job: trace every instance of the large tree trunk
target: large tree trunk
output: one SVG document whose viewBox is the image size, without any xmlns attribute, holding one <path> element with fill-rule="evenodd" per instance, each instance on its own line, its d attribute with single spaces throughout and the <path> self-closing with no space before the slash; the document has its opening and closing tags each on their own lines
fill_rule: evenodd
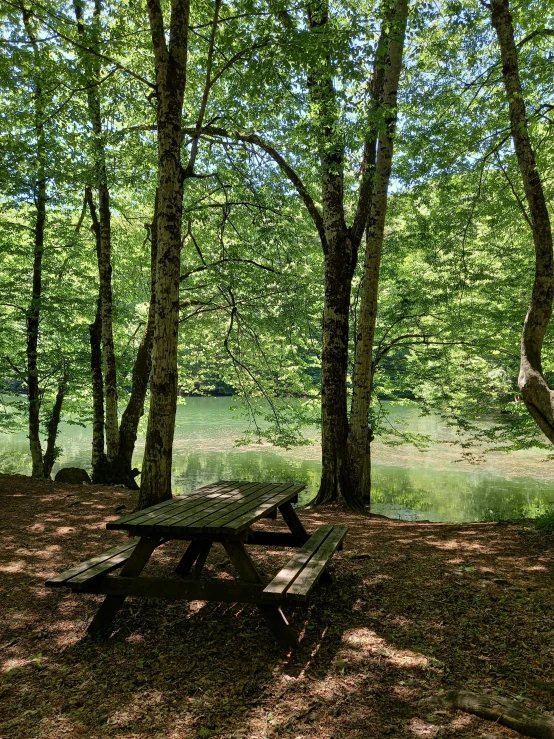
<svg viewBox="0 0 554 739">
<path fill-rule="evenodd" d="M 46 217 L 47 183 L 45 172 L 45 163 L 46 157 L 44 124 L 45 108 L 44 93 L 40 77 L 40 62 L 38 44 L 31 26 L 30 14 L 23 8 L 23 19 L 27 34 L 33 48 L 35 65 L 33 97 L 36 139 L 36 178 L 34 184 L 34 197 L 36 212 L 34 231 L 32 284 L 32 293 L 26 316 L 26 342 L 29 438 L 33 477 L 40 478 L 44 476 L 42 447 L 40 437 L 40 418 L 41 394 L 39 385 L 38 352 L 40 317 L 42 293 L 42 264 L 44 252 L 44 241 Z"/>
<path fill-rule="evenodd" d="M 330 60 L 328 31 L 329 9 L 328 0 L 314 0 L 307 4 L 308 23 L 316 52 L 309 61 L 308 88 L 316 123 L 316 134 L 321 164 L 322 188 L 322 213 L 325 235 L 324 251 L 325 257 L 325 283 L 322 346 L 322 477 L 315 504 L 338 502 L 350 508 L 358 508 L 361 502 L 355 499 L 345 482 L 346 464 L 346 446 L 348 422 L 347 407 L 347 385 L 350 291 L 358 244 L 353 243 L 351 232 L 346 223 L 344 204 L 344 140 L 340 123 L 340 112 L 333 83 L 334 71 Z"/>
<path fill-rule="evenodd" d="M 169 42 L 167 45 L 160 0 L 147 0 L 154 55 L 157 87 L 158 143 L 158 250 L 156 266 L 156 288 L 154 337 L 148 425 L 138 506 L 144 508 L 171 497 L 171 481 L 172 449 L 176 411 L 178 372 L 177 363 L 179 312 L 180 254 L 182 234 L 183 174 L 181 159 L 181 125 L 186 76 L 190 0 L 172 0 Z"/>
<path fill-rule="evenodd" d="M 524 187 L 535 250 L 535 276 L 529 308 L 524 322 L 521 345 L 520 373 L 518 380 L 522 398 L 529 412 L 548 439 L 554 444 L 554 393 L 549 387 L 543 375 L 541 355 L 544 339 L 552 313 L 554 293 L 554 263 L 551 225 L 542 182 L 537 168 L 535 156 L 529 134 L 527 114 L 519 72 L 517 51 L 508 0 L 491 0 L 492 23 L 497 35 L 501 54 L 503 80 L 509 104 L 511 132 Z"/>
<path fill-rule="evenodd" d="M 88 77 L 87 94 L 88 112 L 93 131 L 92 150 L 93 154 L 94 182 L 98 198 L 99 244 L 98 254 L 99 288 L 102 327 L 101 334 L 105 392 L 105 431 L 107 458 L 109 463 L 117 457 L 119 440 L 118 415 L 117 372 L 113 333 L 113 306 L 111 252 L 111 214 L 106 162 L 105 144 L 102 121 L 100 94 L 100 81 L 101 77 L 100 56 L 83 52 L 82 61 Z M 94 49 L 98 46 L 101 10 L 101 0 L 95 0 L 93 21 L 89 30 L 85 27 L 83 16 L 83 0 L 73 0 L 74 10 L 79 34 Z"/>
<path fill-rule="evenodd" d="M 373 346 L 377 315 L 379 278 L 393 151 L 393 142 L 396 120 L 398 84 L 402 67 L 403 48 L 408 14 L 407 0 L 398 0 L 391 18 L 387 52 L 384 61 L 385 70 L 381 90 L 374 86 L 373 96 L 375 112 L 383 121 L 375 123 L 380 129 L 371 206 L 366 235 L 366 246 L 355 347 L 355 356 L 352 381 L 353 386 L 348 441 L 348 471 L 350 484 L 357 497 L 362 498 L 366 504 L 370 502 L 371 480 L 370 447 L 374 434 L 368 423 L 373 381 Z"/>
<path fill-rule="evenodd" d="M 156 193 L 153 219 L 150 230 L 151 252 L 151 292 L 149 309 L 146 328 L 133 367 L 131 393 L 120 423 L 118 456 L 113 465 L 112 475 L 131 488 L 139 489 L 134 479 L 138 471 L 132 468 L 132 459 L 137 436 L 140 419 L 144 413 L 144 406 L 152 365 L 152 352 L 154 333 L 156 294 L 156 282 L 158 199 L 158 194 Z"/>
</svg>

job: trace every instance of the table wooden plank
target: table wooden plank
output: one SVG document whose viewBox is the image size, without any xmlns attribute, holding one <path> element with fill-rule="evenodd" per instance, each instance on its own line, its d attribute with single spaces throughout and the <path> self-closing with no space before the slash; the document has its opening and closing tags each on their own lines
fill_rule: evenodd
<svg viewBox="0 0 554 739">
<path fill-rule="evenodd" d="M 180 503 L 184 500 L 211 492 L 215 492 L 219 488 L 232 484 L 226 481 L 221 481 L 193 491 L 183 496 L 176 496 L 170 499 L 141 510 L 135 511 L 120 518 L 112 523 L 120 524 L 129 522 L 140 518 L 148 512 L 162 511 L 163 509 Z"/>
<path fill-rule="evenodd" d="M 239 518 L 249 511 L 253 510 L 263 503 L 272 501 L 276 496 L 285 495 L 290 488 L 294 487 L 292 483 L 270 483 L 264 489 L 264 493 L 257 497 L 253 495 L 241 502 L 241 505 L 226 512 L 221 516 L 214 518 L 201 529 L 205 533 L 215 533 L 220 531 L 234 520 Z"/>
<path fill-rule="evenodd" d="M 158 511 L 154 510 L 156 506 L 144 509 L 141 516 L 130 521 L 122 523 L 118 521 L 108 524 L 109 528 L 123 529 L 132 531 L 141 530 L 143 526 L 154 527 L 160 524 L 190 516 L 197 511 L 202 511 L 206 506 L 207 501 L 226 501 L 240 496 L 240 490 L 230 487 L 226 490 L 216 490 L 199 494 L 186 496 L 173 501 L 173 505 Z"/>
<path fill-rule="evenodd" d="M 239 518 L 233 519 L 220 527 L 220 533 L 232 535 L 237 535 L 246 529 L 253 523 L 261 518 L 270 510 L 277 507 L 282 503 L 294 498 L 299 492 L 305 488 L 304 484 L 299 486 L 294 486 L 285 492 L 278 494 L 271 500 L 266 501 L 262 503 L 256 508 L 243 514 Z"/>
<path fill-rule="evenodd" d="M 233 516 L 238 509 L 243 509 L 247 510 L 248 506 L 254 507 L 258 501 L 267 499 L 274 495 L 275 484 L 259 483 L 257 488 L 250 491 L 239 499 L 233 501 L 230 505 L 211 510 L 208 515 L 194 522 L 194 527 L 203 532 L 210 531 L 217 533 L 218 524 L 215 522 Z M 178 522 L 174 525 L 190 525 L 190 522 L 184 523 Z"/>
<path fill-rule="evenodd" d="M 225 512 L 233 510 L 237 505 L 241 505 L 245 499 L 259 500 L 259 493 L 269 485 L 265 483 L 242 484 L 237 492 L 217 494 L 215 500 L 210 497 L 198 500 L 193 507 L 185 506 L 178 514 L 172 510 L 170 516 L 159 519 L 146 520 L 142 523 L 136 524 L 126 524 L 124 528 L 141 535 L 167 532 L 167 536 L 178 538 L 188 532 L 193 536 L 201 533 L 201 523 L 208 516 L 215 512 Z"/>
<path fill-rule="evenodd" d="M 164 521 L 164 525 L 178 528 L 191 527 L 198 528 L 198 523 L 210 515 L 221 510 L 231 509 L 244 500 L 256 496 L 261 493 L 267 484 L 261 483 L 249 483 L 242 486 L 235 492 L 222 494 L 217 500 L 206 499 L 207 504 L 189 515 L 188 511 L 183 513 L 181 517 L 174 516 L 171 521 Z"/>
</svg>

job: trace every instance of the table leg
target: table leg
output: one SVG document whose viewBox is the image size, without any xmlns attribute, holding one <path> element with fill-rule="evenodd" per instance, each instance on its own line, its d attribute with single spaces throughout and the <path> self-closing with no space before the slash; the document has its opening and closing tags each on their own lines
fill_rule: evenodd
<svg viewBox="0 0 554 739">
<path fill-rule="evenodd" d="M 310 538 L 291 503 L 287 502 L 280 506 L 279 505 L 279 510 L 293 535 L 297 537 L 300 541 L 302 545 Z"/>
<path fill-rule="evenodd" d="M 286 649 L 297 646 L 298 642 L 282 610 L 276 606 L 258 604 L 259 609 L 267 625 L 279 644 Z M 222 543 L 231 561 L 237 570 L 240 578 L 246 582 L 263 584 L 263 580 L 248 552 L 241 541 L 230 540 Z"/>
<path fill-rule="evenodd" d="M 108 595 L 105 599 L 88 627 L 87 632 L 92 636 L 99 636 L 106 635 L 117 613 L 123 604 L 126 596 L 112 595 Z M 160 544 L 161 538 L 149 538 L 143 537 L 139 541 L 132 554 L 122 569 L 120 575 L 128 577 L 138 577 L 148 561 L 153 551 Z"/>
</svg>

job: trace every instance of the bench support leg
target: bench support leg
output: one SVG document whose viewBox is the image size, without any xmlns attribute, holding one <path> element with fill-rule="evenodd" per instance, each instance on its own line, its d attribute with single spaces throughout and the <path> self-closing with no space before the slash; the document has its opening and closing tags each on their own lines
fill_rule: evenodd
<svg viewBox="0 0 554 739">
<path fill-rule="evenodd" d="M 92 636 L 104 636 L 108 634 L 111 625 L 117 613 L 125 601 L 125 596 L 109 595 L 105 599 L 87 629 L 87 633 Z M 161 538 L 141 538 L 130 557 L 122 569 L 120 575 L 128 577 L 138 577 L 148 561 L 153 551 L 160 544 Z"/>
<path fill-rule="evenodd" d="M 268 627 L 280 646 L 288 650 L 299 644 L 282 611 L 279 607 L 259 604 L 258 607 Z M 240 579 L 250 583 L 263 584 L 263 581 L 253 561 L 241 541 L 227 541 L 223 544 L 232 563 L 238 572 Z"/>
</svg>

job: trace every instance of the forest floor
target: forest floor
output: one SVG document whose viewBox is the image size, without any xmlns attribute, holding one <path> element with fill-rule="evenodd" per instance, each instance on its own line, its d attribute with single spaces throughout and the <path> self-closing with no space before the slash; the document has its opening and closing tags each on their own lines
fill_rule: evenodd
<svg viewBox="0 0 554 739">
<path fill-rule="evenodd" d="M 136 495 L 118 488 L 41 483 L 21 476 L 1 476 L 0 481 L 1 540 L 0 563 L 0 738 L 5 739 L 94 739 L 107 736 L 119 739 L 328 739 L 447 737 L 517 737 L 517 733 L 467 714 L 433 710 L 425 700 L 445 689 L 460 688 L 522 700 L 523 704 L 546 712 L 554 710 L 554 587 L 554 538 L 536 532 L 531 525 L 410 523 L 342 513 L 333 508 L 299 511 L 308 530 L 326 522 L 346 524 L 350 529 L 344 550 L 333 557 L 334 584 L 318 587 L 309 609 L 299 607 L 289 615 L 302 640 L 293 655 L 282 656 L 254 606 L 128 600 L 117 618 L 115 632 L 111 639 L 97 642 L 85 636 L 86 626 L 98 606 L 99 597 L 44 588 L 44 581 L 61 570 L 125 540 L 122 533 L 105 531 L 105 523 L 120 516 L 117 505 L 132 511 Z M 270 575 L 291 555 L 288 550 L 252 549 L 263 573 Z M 174 542 L 158 549 L 146 569 L 166 573 L 170 561 L 177 562 L 182 546 Z M 222 548 L 215 546 L 207 562 L 207 577 L 228 577 L 233 571 Z"/>
</svg>

